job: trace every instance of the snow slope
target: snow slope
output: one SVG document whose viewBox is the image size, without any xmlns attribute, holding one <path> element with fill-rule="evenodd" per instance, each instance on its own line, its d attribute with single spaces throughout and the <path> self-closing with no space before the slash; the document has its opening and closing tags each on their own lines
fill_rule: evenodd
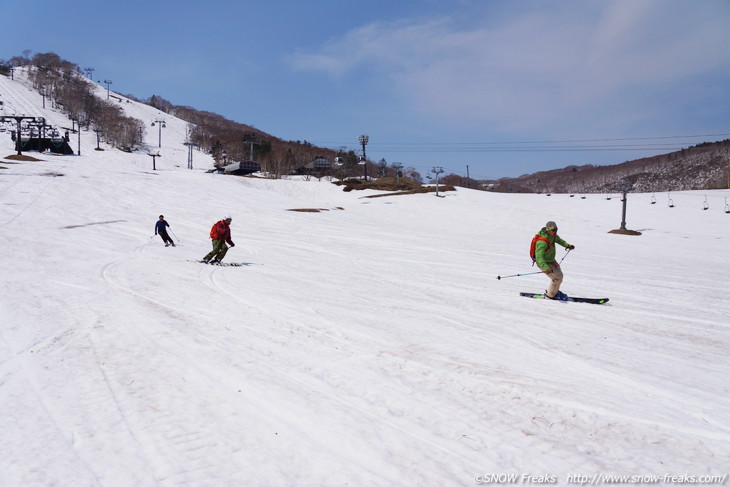
<svg viewBox="0 0 730 487">
<path fill-rule="evenodd" d="M 650 203 L 651 195 L 629 195 L 628 227 L 644 233 L 639 237 L 608 234 L 621 223 L 619 198 L 492 194 L 461 189 L 437 199 L 433 194 L 368 198 L 361 192 L 346 193 L 326 181 L 272 180 L 206 174 L 211 160 L 197 152 L 195 170 L 185 170 L 184 123 L 165 115 L 167 126 L 157 172 L 144 152 L 95 151 L 95 133 L 82 134 L 82 156 L 33 155 L 41 162 L 0 161 L 0 294 L 0 486 L 317 486 L 476 485 L 502 474 L 535 475 L 559 485 L 574 483 L 577 475 L 727 475 L 730 462 L 730 303 L 728 299 L 730 216 L 721 210 L 728 191 L 709 192 L 710 211 L 700 210 L 705 193 L 672 193 L 676 208 Z M 530 238 L 549 219 L 558 221 L 561 236 L 577 247 L 563 262 L 567 294 L 612 298 L 605 306 L 524 299 L 517 292 L 543 290 L 548 280 L 542 275 L 496 280 L 497 275 L 532 272 L 527 254 Z M 191 262 L 210 251 L 209 226 L 231 214 L 234 243 L 225 260 L 244 263 L 244 267 L 213 267 Z M 40 99 L 18 82 L 0 76 L 0 93 L 8 109 L 40 115 Z M 166 216 L 178 246 L 167 248 L 152 233 L 159 213 Z M 157 117 L 152 108 L 124 102 L 125 109 L 143 119 Z M 0 133 L 0 157 L 15 153 L 9 136 Z M 154 147 L 158 133 L 149 132 L 146 140 Z M 324 209 L 319 212 L 291 212 L 303 208 Z M 517 483 L 537 483 L 521 476 Z"/>
</svg>

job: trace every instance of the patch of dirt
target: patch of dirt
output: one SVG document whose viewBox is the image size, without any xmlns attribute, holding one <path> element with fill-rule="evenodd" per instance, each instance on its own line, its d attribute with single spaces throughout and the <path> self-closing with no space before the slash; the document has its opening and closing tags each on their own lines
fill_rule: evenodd
<svg viewBox="0 0 730 487">
<path fill-rule="evenodd" d="M 301 212 L 309 212 L 313 213 L 326 211 L 330 211 L 329 209 L 323 208 L 300 208 L 296 209 L 289 209 L 286 211 Z M 343 210 L 345 209 L 341 207 L 337 207 L 333 209 L 339 210 Z"/>
<path fill-rule="evenodd" d="M 417 189 L 397 192 L 388 193 L 373 195 L 365 196 L 362 198 L 376 198 L 388 196 L 407 195 L 412 194 L 435 193 L 437 188 L 433 187 L 422 187 Z M 439 192 L 451 191 L 455 190 L 454 186 L 450 185 L 439 185 Z"/>
<path fill-rule="evenodd" d="M 354 190 L 362 190 L 369 189 L 383 191 L 390 191 L 390 193 L 378 195 L 371 195 L 366 198 L 373 198 L 385 196 L 416 194 L 435 192 L 437 190 L 432 186 L 424 186 L 408 178 L 401 178 L 400 181 L 392 177 L 380 178 L 376 180 L 366 182 L 360 179 L 349 179 L 332 183 L 340 186 L 344 186 L 343 190 L 347 192 Z M 439 191 L 454 191 L 455 189 L 453 185 L 439 185 Z"/>
<path fill-rule="evenodd" d="M 69 229 L 80 228 L 93 225 L 100 225 L 116 223 L 121 222 L 126 222 L 126 220 L 115 220 L 111 221 L 93 222 L 89 223 L 76 225 L 71 225 L 63 227 L 61 228 L 65 229 Z"/>
<path fill-rule="evenodd" d="M 607 233 L 629 235 L 636 235 L 634 236 L 642 235 L 642 233 L 637 231 L 631 230 L 625 230 L 615 229 L 617 230 L 612 230 Z"/>
<path fill-rule="evenodd" d="M 35 157 L 30 156 L 14 154 L 5 157 L 5 159 L 11 160 L 26 161 L 38 162 L 43 160 L 33 158 Z"/>
</svg>

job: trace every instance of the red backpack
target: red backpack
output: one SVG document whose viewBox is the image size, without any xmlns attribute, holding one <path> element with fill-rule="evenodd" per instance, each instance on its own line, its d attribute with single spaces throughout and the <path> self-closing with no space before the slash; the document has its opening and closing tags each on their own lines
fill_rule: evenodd
<svg viewBox="0 0 730 487">
<path fill-rule="evenodd" d="M 213 225 L 210 232 L 210 238 L 214 240 L 220 239 L 226 237 L 229 231 L 225 221 L 221 220 Z"/>
<path fill-rule="evenodd" d="M 547 249 L 549 249 L 555 244 L 550 242 L 547 238 L 540 235 L 541 234 L 536 234 L 533 238 L 530 247 L 530 256 L 534 265 L 536 261 L 535 252 L 536 242 L 539 240 L 545 241 L 548 245 Z"/>
</svg>

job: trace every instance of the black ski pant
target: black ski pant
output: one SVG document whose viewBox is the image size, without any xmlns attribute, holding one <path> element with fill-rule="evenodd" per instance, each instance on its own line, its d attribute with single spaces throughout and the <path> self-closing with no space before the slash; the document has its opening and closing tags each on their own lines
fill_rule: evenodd
<svg viewBox="0 0 730 487">
<path fill-rule="evenodd" d="M 174 244 L 174 243 L 165 230 L 162 230 L 158 232 L 158 233 L 162 239 L 165 244 Z"/>
</svg>

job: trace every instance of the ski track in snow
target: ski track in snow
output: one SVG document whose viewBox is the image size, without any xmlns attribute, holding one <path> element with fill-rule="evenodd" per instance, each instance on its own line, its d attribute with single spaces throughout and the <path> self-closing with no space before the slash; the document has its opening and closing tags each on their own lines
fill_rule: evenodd
<svg viewBox="0 0 730 487">
<path fill-rule="evenodd" d="M 95 152 L 96 134 L 82 132 L 82 156 L 37 155 L 41 162 L 17 162 L 0 171 L 0 241 L 3 245 L 0 314 L 0 426 L 3 435 L 0 485 L 46 486 L 473 485 L 475 475 L 491 473 L 552 474 L 565 486 L 568 474 L 721 474 L 730 465 L 728 280 L 727 248 L 730 216 L 718 211 L 701 212 L 686 205 L 672 209 L 649 204 L 649 195 L 630 195 L 628 221 L 645 232 L 640 238 L 606 234 L 620 218 L 620 203 L 599 198 L 570 199 L 565 195 L 503 195 L 471 191 L 366 199 L 322 181 L 235 178 L 186 170 L 185 122 L 126 100 L 121 107 L 144 122 L 164 115 L 163 156 L 153 173 L 146 153 Z M 548 283 L 542 275 L 496 281 L 495 276 L 529 270 L 528 244 L 533 234 L 549 219 L 558 220 L 563 238 L 577 246 L 563 262 L 567 294 L 612 298 L 606 306 L 523 299 L 519 291 L 541 291 Z M 23 86 L 21 71 L 16 82 L 0 76 L 5 110 L 44 115 L 52 124 L 71 125 L 58 111 L 40 109 L 40 96 Z M 209 227 L 227 213 L 233 215 L 233 241 L 225 261 L 250 263 L 239 268 L 191 264 L 210 250 Z M 178 247 L 166 249 L 152 231 L 158 214 L 165 213 Z M 0 134 L 0 156 L 14 152 L 8 134 Z M 210 157 L 196 152 L 195 168 L 210 168 Z M 311 207 L 332 209 L 315 214 L 286 211 Z M 145 134 L 148 147 L 156 147 L 157 131 Z M 672 195 L 685 200 L 705 195 L 689 192 Z M 712 198 L 730 196 L 729 191 L 715 191 Z"/>
</svg>

